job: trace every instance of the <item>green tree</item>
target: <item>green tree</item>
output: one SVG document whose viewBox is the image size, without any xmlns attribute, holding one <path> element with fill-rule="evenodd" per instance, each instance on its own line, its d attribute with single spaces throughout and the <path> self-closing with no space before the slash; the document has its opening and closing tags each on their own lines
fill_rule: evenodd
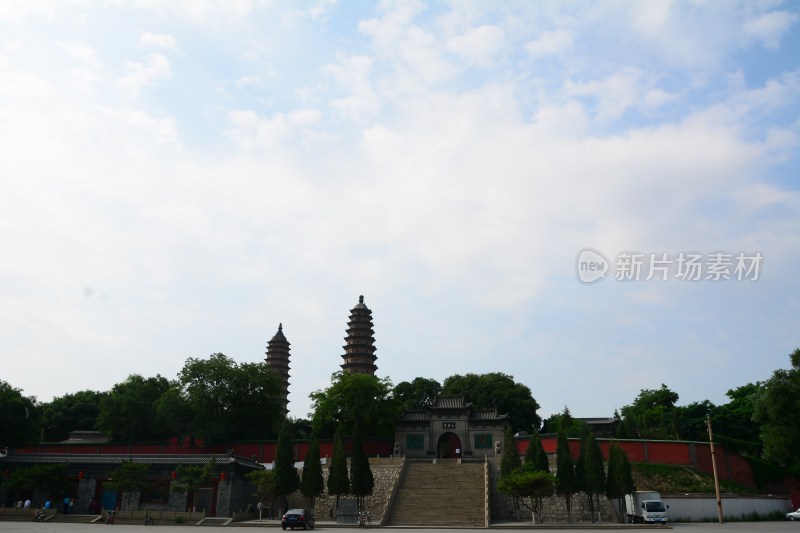
<svg viewBox="0 0 800 533">
<path fill-rule="evenodd" d="M 351 459 L 350 474 L 350 485 L 352 494 L 356 496 L 357 502 L 357 507 L 360 511 L 363 506 L 363 501 L 365 497 L 372 494 L 374 485 L 374 479 L 369 462 L 368 458 L 364 451 L 363 442 L 357 431 L 354 437 Z"/>
<path fill-rule="evenodd" d="M 540 406 L 533 397 L 529 388 L 521 383 L 516 383 L 511 375 L 495 372 L 484 374 L 476 374 L 470 373 L 463 375 L 456 374 L 445 379 L 442 388 L 443 394 L 465 394 L 469 401 L 477 408 L 496 408 L 500 414 L 507 414 L 513 432 L 538 430 L 541 425 L 541 419 L 536 412 Z"/>
<path fill-rule="evenodd" d="M 543 523 L 542 509 L 543 498 L 551 496 L 555 487 L 556 479 L 551 473 L 539 470 L 535 470 L 527 464 L 507 475 L 502 477 L 498 480 L 497 487 L 499 491 L 511 495 L 514 499 L 519 501 L 532 512 L 533 522 Z M 527 503 L 524 499 L 529 498 Z"/>
<path fill-rule="evenodd" d="M 161 417 L 180 416 L 187 411 L 191 413 L 191 431 L 210 442 L 227 441 L 234 439 L 265 438 L 274 435 L 283 416 L 281 407 L 279 383 L 265 363 L 237 363 L 222 353 L 214 353 L 206 359 L 188 358 L 174 386 L 177 392 L 165 397 L 159 406 Z"/>
<path fill-rule="evenodd" d="M 519 453 L 516 447 L 514 436 L 510 426 L 506 426 L 504 434 L 501 462 L 500 476 L 508 475 L 522 465 Z"/>
<path fill-rule="evenodd" d="M 59 496 L 67 485 L 66 474 L 67 464 L 39 464 L 28 467 L 18 468 L 11 472 L 8 478 L 5 482 L 6 489 L 16 494 L 23 493 L 30 493 L 35 490 L 39 490 L 43 492 L 49 497 Z"/>
<path fill-rule="evenodd" d="M 549 472 L 549 461 L 546 453 L 544 449 L 538 432 L 532 431 L 531 435 L 525 456 L 525 464 L 530 465 L 532 470 Z"/>
<path fill-rule="evenodd" d="M 765 458 L 782 467 L 791 475 L 800 475 L 800 347 L 790 355 L 791 369 L 781 369 L 774 371 L 772 376 L 763 384 L 763 388 L 754 395 L 753 399 L 755 420 L 760 424 Z"/>
<path fill-rule="evenodd" d="M 289 419 L 285 419 L 279 432 L 274 466 L 275 478 L 275 490 L 276 494 L 280 499 L 281 512 L 287 511 L 287 497 L 299 488 L 300 480 L 296 467 L 294 465 L 295 461 L 294 457 L 292 439 L 292 423 Z"/>
<path fill-rule="evenodd" d="M 663 383 L 660 389 L 651 390 L 643 389 L 631 405 L 625 406 L 620 410 L 628 433 L 627 437 L 659 439 L 677 439 L 676 417 L 677 413 L 675 405 L 679 398 L 678 394 L 671 390 Z"/>
<path fill-rule="evenodd" d="M 726 394 L 730 401 L 717 407 L 713 413 L 714 432 L 715 440 L 724 445 L 727 450 L 742 453 L 754 457 L 761 457 L 762 445 L 760 431 L 760 426 L 754 419 L 755 412 L 754 401 L 755 396 L 764 387 L 760 381 L 728 390 Z"/>
<path fill-rule="evenodd" d="M 582 466 L 582 476 L 581 485 L 586 493 L 588 499 L 590 512 L 593 523 L 595 520 L 595 513 L 600 508 L 599 496 L 605 491 L 605 473 L 602 453 L 592 431 L 587 428 L 582 438 L 581 445 L 582 450 L 580 459 Z"/>
<path fill-rule="evenodd" d="M 300 484 L 300 491 L 308 499 L 308 505 L 312 510 L 315 506 L 315 499 L 324 492 L 324 482 L 320 457 L 320 452 L 319 439 L 316 432 L 312 432 L 304 462 L 302 477 Z"/>
<path fill-rule="evenodd" d="M 606 497 L 617 500 L 620 517 L 626 515 L 622 502 L 625 495 L 633 493 L 635 490 L 631 469 L 626 454 L 623 449 L 616 445 L 612 444 L 609 451 L 608 470 L 606 484 Z"/>
<path fill-rule="evenodd" d="M 107 393 L 85 390 L 55 398 L 50 402 L 41 405 L 41 423 L 44 430 L 44 441 L 59 441 L 67 439 L 72 430 L 94 430 L 100 411 L 100 402 Z"/>
<path fill-rule="evenodd" d="M 275 480 L 274 471 L 263 469 L 261 470 L 255 470 L 246 474 L 246 478 L 256 487 L 256 493 L 254 494 L 256 501 L 262 503 L 262 506 L 267 503 L 269 498 L 275 493 Z"/>
<path fill-rule="evenodd" d="M 576 438 L 582 435 L 587 426 L 583 421 L 573 418 L 568 407 L 566 405 L 561 413 L 552 415 L 544 422 L 543 426 L 542 433 L 554 433 L 563 432 L 569 438 Z"/>
<path fill-rule="evenodd" d="M 152 378 L 145 378 L 137 374 L 131 374 L 124 382 L 116 384 L 100 401 L 100 410 L 97 420 L 97 428 L 110 435 L 118 435 L 120 439 L 128 442 L 162 438 L 166 436 L 164 429 L 159 427 L 156 407 L 161 396 L 170 386 L 170 382 L 165 378 L 159 375 Z"/>
<path fill-rule="evenodd" d="M 683 440 L 707 440 L 706 418 L 715 412 L 716 408 L 714 404 L 707 400 L 700 402 L 693 402 L 685 406 L 679 406 L 675 408 L 676 416 L 678 423 L 676 429 L 676 433 L 677 437 Z"/>
<path fill-rule="evenodd" d="M 504 433 L 500 470 L 500 477 L 501 479 L 510 475 L 519 469 L 522 465 L 520 457 L 510 425 L 506 425 Z M 513 495 L 513 504 L 515 515 L 519 512 L 520 504 L 520 498 Z"/>
<path fill-rule="evenodd" d="M 132 461 L 123 460 L 119 467 L 113 470 L 108 476 L 112 479 L 106 484 L 110 488 L 116 490 L 127 496 L 127 506 L 130 510 L 130 504 L 132 493 L 139 493 L 151 486 L 151 481 L 147 478 L 147 473 L 151 465 L 143 463 L 136 463 Z"/>
<path fill-rule="evenodd" d="M 571 498 L 579 489 L 579 482 L 575 475 L 574 464 L 569 449 L 567 438 L 564 432 L 559 432 L 557 439 L 557 469 L 556 476 L 557 480 L 556 487 L 556 493 L 564 497 L 567 512 L 568 522 L 572 524 L 572 513 Z"/>
<path fill-rule="evenodd" d="M 0 380 L 0 448 L 6 447 L 11 449 L 25 447 L 38 441 L 39 413 L 35 398 L 23 396 L 21 389 L 15 388 L 5 381 Z"/>
<path fill-rule="evenodd" d="M 350 493 L 350 485 L 348 473 L 346 453 L 341 432 L 337 431 L 334 437 L 334 444 L 327 483 L 328 493 L 336 497 L 336 510 L 338 511 L 339 497 Z"/>
<path fill-rule="evenodd" d="M 419 377 L 417 377 L 409 383 L 405 381 L 397 384 L 394 388 L 393 395 L 397 403 L 399 412 L 403 412 L 409 410 L 422 410 L 432 405 L 436 396 L 442 393 L 442 386 L 437 380 Z"/>
<path fill-rule="evenodd" d="M 365 435 L 374 436 L 389 437 L 394 435 L 394 422 L 398 413 L 396 403 L 391 395 L 392 385 L 388 378 L 383 379 L 367 374 L 350 374 L 339 372 L 332 375 L 332 384 L 328 389 L 313 392 L 310 396 L 312 400 L 314 426 L 320 429 L 320 436 L 330 436 L 337 430 L 352 434 L 358 426 Z"/>
<path fill-rule="evenodd" d="M 213 455 L 211 459 L 207 464 L 178 465 L 176 469 L 177 477 L 174 483 L 172 483 L 172 490 L 180 494 L 187 494 L 185 493 L 197 494 L 199 489 L 209 484 L 215 472 L 216 464 L 216 460 Z"/>
</svg>

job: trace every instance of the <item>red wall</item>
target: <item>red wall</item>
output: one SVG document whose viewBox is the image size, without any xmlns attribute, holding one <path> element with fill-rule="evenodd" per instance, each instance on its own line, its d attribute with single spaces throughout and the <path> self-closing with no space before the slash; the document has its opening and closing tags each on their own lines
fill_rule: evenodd
<svg viewBox="0 0 800 533">
<path fill-rule="evenodd" d="M 608 460 L 609 450 L 612 443 L 617 445 L 625 451 L 629 461 L 635 463 L 649 463 L 679 465 L 694 467 L 703 472 L 712 474 L 711 454 L 709 444 L 700 442 L 627 440 L 597 439 L 604 459 Z M 719 478 L 754 487 L 756 486 L 752 469 L 745 459 L 735 453 L 727 453 L 722 445 L 715 444 L 715 454 Z M 546 453 L 555 455 L 557 447 L 557 438 L 553 436 L 541 436 L 542 445 Z M 572 459 L 578 459 L 580 445 L 578 439 L 567 439 Z M 515 447 L 521 455 L 527 450 L 529 438 L 515 439 Z M 692 450 L 694 450 L 696 462 L 692 458 Z"/>
<path fill-rule="evenodd" d="M 274 440 L 242 443 L 224 444 L 209 446 L 192 443 L 187 445 L 182 442 L 177 443 L 173 442 L 148 444 L 43 444 L 16 450 L 17 454 L 67 454 L 84 455 L 88 454 L 129 455 L 156 455 L 213 454 L 224 455 L 230 450 L 235 455 L 247 458 L 255 457 L 257 462 L 268 463 L 275 461 L 277 444 Z M 385 439 L 364 439 L 364 451 L 369 456 L 390 456 L 393 451 L 393 441 Z M 307 453 L 308 441 L 296 441 L 294 445 L 295 458 L 298 462 L 303 460 Z M 331 457 L 333 453 L 333 444 L 331 440 L 320 441 L 320 457 Z M 345 449 L 348 454 L 352 452 L 352 439 L 345 439 Z"/>
</svg>

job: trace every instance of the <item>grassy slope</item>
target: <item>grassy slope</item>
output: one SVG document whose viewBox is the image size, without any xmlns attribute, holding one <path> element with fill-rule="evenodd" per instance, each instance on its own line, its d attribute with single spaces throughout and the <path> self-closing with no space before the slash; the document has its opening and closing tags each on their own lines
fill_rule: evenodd
<svg viewBox="0 0 800 533">
<path fill-rule="evenodd" d="M 662 493 L 715 493 L 713 477 L 687 467 L 669 465 L 633 463 L 631 467 L 635 485 L 637 490 L 650 490 Z M 731 482 L 720 480 L 720 492 L 742 494 L 755 492 L 753 490 Z"/>
</svg>

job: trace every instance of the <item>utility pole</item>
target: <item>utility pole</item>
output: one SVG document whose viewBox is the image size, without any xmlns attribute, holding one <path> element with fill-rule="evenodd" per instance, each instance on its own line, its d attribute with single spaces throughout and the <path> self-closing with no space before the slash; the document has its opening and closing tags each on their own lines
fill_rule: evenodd
<svg viewBox="0 0 800 533">
<path fill-rule="evenodd" d="M 715 488 L 718 517 L 720 525 L 724 523 L 718 476 L 715 455 L 712 427 L 710 418 L 710 414 L 706 420 L 708 430 L 712 465 Z"/>
</svg>

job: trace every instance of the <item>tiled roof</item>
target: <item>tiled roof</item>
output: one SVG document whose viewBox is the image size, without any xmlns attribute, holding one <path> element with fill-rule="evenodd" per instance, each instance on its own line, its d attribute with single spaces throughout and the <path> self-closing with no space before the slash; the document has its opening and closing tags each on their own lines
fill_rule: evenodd
<svg viewBox="0 0 800 533">
<path fill-rule="evenodd" d="M 400 421 L 426 421 L 430 420 L 430 414 L 426 411 L 406 411 L 397 419 Z"/>
<path fill-rule="evenodd" d="M 463 409 L 470 406 L 471 404 L 465 402 L 464 395 L 440 395 L 435 398 L 433 409 Z"/>
<path fill-rule="evenodd" d="M 598 418 L 579 418 L 577 419 L 589 425 L 612 424 L 619 422 L 619 420 L 613 417 L 602 417 Z"/>
<path fill-rule="evenodd" d="M 490 421 L 499 420 L 503 420 L 507 418 L 507 415 L 499 415 L 496 409 L 475 409 L 471 412 L 470 419 L 473 420 Z"/>
</svg>

